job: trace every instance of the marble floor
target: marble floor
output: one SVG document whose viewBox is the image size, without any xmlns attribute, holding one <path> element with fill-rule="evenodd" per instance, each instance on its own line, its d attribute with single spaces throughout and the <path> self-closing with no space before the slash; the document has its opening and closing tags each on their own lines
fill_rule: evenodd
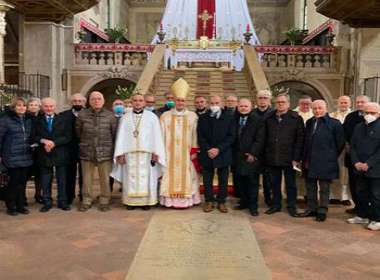
<svg viewBox="0 0 380 280">
<path fill-rule="evenodd" d="M 140 242 L 152 216 L 157 211 L 201 211 L 200 206 L 187 210 L 174 210 L 155 208 L 148 211 L 136 210 L 128 211 L 120 205 L 120 193 L 115 193 L 113 197 L 112 211 L 104 213 L 94 208 L 85 213 L 79 212 L 74 208 L 70 213 L 55 208 L 47 213 L 39 213 L 39 205 L 30 202 L 31 215 L 12 217 L 5 214 L 5 205 L 0 201 L 0 279 L 5 280 L 26 279 L 30 280 L 39 279 L 59 280 L 64 279 L 76 280 L 97 279 L 119 280 L 125 278 Z M 380 232 L 372 232 L 359 225 L 349 225 L 344 222 L 347 217 L 342 206 L 331 206 L 328 220 L 324 223 L 317 223 L 310 219 L 297 219 L 289 217 L 285 212 L 269 216 L 262 213 L 266 209 L 260 209 L 260 217 L 249 218 L 266 263 L 272 274 L 273 279 L 278 280 L 295 279 L 320 280 L 370 280 L 380 279 Z M 228 204 L 234 203 L 232 198 Z"/>
</svg>

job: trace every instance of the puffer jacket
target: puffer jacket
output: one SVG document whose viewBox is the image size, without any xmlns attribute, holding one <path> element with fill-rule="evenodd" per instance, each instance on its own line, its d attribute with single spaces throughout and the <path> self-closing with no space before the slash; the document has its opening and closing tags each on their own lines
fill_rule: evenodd
<svg viewBox="0 0 380 280">
<path fill-rule="evenodd" d="M 8 168 L 12 168 L 27 167 L 33 164 L 31 144 L 32 121 L 30 117 L 27 115 L 20 117 L 13 111 L 9 111 L 4 114 L 0 121 L 0 151 L 2 163 Z"/>
<path fill-rule="evenodd" d="M 97 112 L 90 108 L 89 109 L 85 109 L 80 112 L 76 121 L 76 132 L 80 140 L 79 145 L 79 153 L 80 159 L 95 162 L 100 162 L 113 159 L 114 146 L 117 128 L 117 120 L 112 112 L 104 108 Z"/>
</svg>

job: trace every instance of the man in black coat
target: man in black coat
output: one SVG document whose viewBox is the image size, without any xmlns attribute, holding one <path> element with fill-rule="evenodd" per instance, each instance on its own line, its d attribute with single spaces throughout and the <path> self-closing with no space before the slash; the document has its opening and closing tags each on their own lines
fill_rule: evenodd
<svg viewBox="0 0 380 280">
<path fill-rule="evenodd" d="M 271 175 L 271 179 L 273 195 L 273 205 L 264 213 L 269 214 L 273 214 L 281 211 L 282 205 L 282 195 L 281 188 L 282 174 L 284 174 L 287 197 L 287 209 L 289 214 L 294 217 L 297 216 L 296 206 L 297 190 L 295 179 L 295 172 L 294 167 L 298 166 L 301 160 L 302 156 L 304 136 L 304 123 L 302 118 L 296 112 L 289 110 L 290 106 L 290 97 L 286 94 L 279 94 L 275 100 L 276 110 L 272 112 L 265 122 L 266 128 L 266 142 L 265 161 Z"/>
<path fill-rule="evenodd" d="M 353 166 L 350 156 L 349 147 L 353 132 L 357 124 L 364 122 L 364 115 L 363 111 L 365 106 L 370 100 L 368 96 L 361 95 L 356 97 L 356 111 L 352 112 L 346 116 L 345 120 L 343 124 L 346 139 L 347 147 L 346 151 L 347 151 L 345 158 L 345 165 L 348 170 L 350 191 L 351 193 L 352 199 L 355 205 L 353 209 L 346 210 L 347 213 L 352 214 L 356 214 L 356 205 L 358 202 L 356 183 L 356 179 L 357 175 Z"/>
<path fill-rule="evenodd" d="M 225 202 L 227 195 L 229 168 L 232 162 L 232 145 L 235 140 L 235 125 L 234 118 L 223 110 L 222 109 L 222 101 L 221 96 L 210 96 L 210 112 L 201 116 L 199 119 L 197 128 L 198 142 L 200 148 L 199 161 L 202 168 L 202 172 L 205 191 L 205 198 L 204 211 L 209 212 L 213 210 L 213 206 L 215 199 L 213 192 L 213 181 L 215 168 L 217 169 L 219 189 L 216 199 L 219 211 L 223 213 L 228 212 Z"/>
<path fill-rule="evenodd" d="M 56 103 L 54 99 L 50 98 L 44 98 L 42 101 L 42 109 L 45 114 L 37 119 L 34 134 L 34 142 L 39 144 L 37 155 L 37 161 L 40 167 L 41 183 L 43 194 L 43 200 L 44 206 L 39 210 L 42 212 L 48 212 L 52 207 L 52 184 L 54 169 L 56 174 L 58 194 L 57 203 L 58 208 L 67 211 L 71 209 L 67 202 L 66 189 L 67 177 L 66 170 L 69 157 L 67 145 L 69 144 L 72 138 L 72 132 L 71 128 L 67 123 L 63 116 L 55 113 L 56 107 Z"/>
<path fill-rule="evenodd" d="M 316 217 L 316 221 L 321 222 L 326 220 L 328 208 L 330 191 L 330 184 L 332 180 L 339 178 L 339 168 L 338 159 L 345 145 L 345 138 L 343 128 L 339 120 L 330 117 L 327 112 L 327 103 L 323 100 L 317 100 L 312 103 L 312 108 L 314 116 L 306 122 L 304 151 L 303 154 L 303 169 L 306 180 L 307 198 L 307 210 L 299 216 L 306 217 Z M 318 200 L 318 185 L 319 187 L 319 203 Z"/>
<path fill-rule="evenodd" d="M 79 113 L 85 106 L 86 102 L 86 98 L 82 95 L 78 93 L 71 96 L 71 100 L 72 108 L 61 113 L 62 116 L 65 120 L 67 126 L 71 128 L 72 138 L 70 142 L 67 146 L 68 156 L 69 154 L 69 159 L 66 170 L 66 175 L 67 181 L 66 188 L 67 202 L 70 206 L 75 198 L 75 193 L 77 173 L 79 176 L 79 194 L 81 198 L 83 180 L 82 179 L 82 174 L 80 166 L 79 153 L 79 139 L 76 134 L 75 127 L 75 122 L 77 117 Z"/>
<path fill-rule="evenodd" d="M 270 90 L 259 90 L 256 97 L 257 107 L 253 110 L 253 114 L 265 122 L 266 118 L 273 112 L 271 105 L 272 94 Z M 272 191 L 270 174 L 268 168 L 263 164 L 261 167 L 260 175 L 262 175 L 263 189 L 264 196 L 264 200 L 267 206 L 270 207 L 272 206 Z"/>
<path fill-rule="evenodd" d="M 236 143 L 235 145 L 236 149 L 234 154 L 235 162 L 235 166 L 240 188 L 240 200 L 239 205 L 234 208 L 240 210 L 248 208 L 252 216 L 258 216 L 258 198 L 259 178 L 262 162 L 262 156 L 265 146 L 265 130 L 264 121 L 252 112 L 252 104 L 250 100 L 242 98 L 244 99 L 239 100 L 238 109 L 240 115 L 238 121 Z"/>
<path fill-rule="evenodd" d="M 159 108 L 155 111 L 155 114 L 160 118 L 161 115 L 166 112 L 171 110 L 175 105 L 174 99 L 174 95 L 169 91 L 165 93 L 165 96 L 166 100 L 164 106 Z"/>
<path fill-rule="evenodd" d="M 204 114 L 207 113 L 208 110 L 207 105 L 207 100 L 204 96 L 200 95 L 196 95 L 194 99 L 195 112 L 197 115 L 199 117 Z"/>
<path fill-rule="evenodd" d="M 357 207 L 357 216 L 349 219 L 346 221 L 351 224 L 368 224 L 367 228 L 371 230 L 380 230 L 380 144 L 380 106 L 376 103 L 368 102 L 365 107 L 364 112 L 365 121 L 357 125 L 353 133 L 351 140 L 350 153 L 353 166 L 357 175 L 356 182 L 358 200 Z"/>
</svg>

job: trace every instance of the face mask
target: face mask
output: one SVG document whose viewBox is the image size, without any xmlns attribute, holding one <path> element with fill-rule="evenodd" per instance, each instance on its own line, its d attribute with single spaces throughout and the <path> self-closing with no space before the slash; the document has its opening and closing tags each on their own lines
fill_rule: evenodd
<svg viewBox="0 0 380 280">
<path fill-rule="evenodd" d="M 166 104 L 167 107 L 172 108 L 175 106 L 175 102 L 173 101 L 167 101 Z"/>
<path fill-rule="evenodd" d="M 373 115 L 368 114 L 364 116 L 365 121 L 369 124 L 377 120 L 377 117 Z"/>
<path fill-rule="evenodd" d="M 145 107 L 145 109 L 152 112 L 153 110 L 154 112 L 154 107 L 152 106 L 147 107 L 149 106 Z"/>
<path fill-rule="evenodd" d="M 83 109 L 82 105 L 74 105 L 71 107 L 75 110 L 73 111 L 81 111 Z"/>
<path fill-rule="evenodd" d="M 125 109 L 123 105 L 115 105 L 113 109 L 115 114 L 124 114 Z"/>
<path fill-rule="evenodd" d="M 220 111 L 220 107 L 218 106 L 210 106 L 210 110 L 212 113 L 216 113 Z"/>
</svg>

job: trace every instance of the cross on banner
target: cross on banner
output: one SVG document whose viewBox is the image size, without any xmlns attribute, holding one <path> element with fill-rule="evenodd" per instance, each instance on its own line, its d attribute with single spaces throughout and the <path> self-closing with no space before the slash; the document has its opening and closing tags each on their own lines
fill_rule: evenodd
<svg viewBox="0 0 380 280">
<path fill-rule="evenodd" d="M 213 16 L 209 14 L 207 10 L 205 10 L 201 13 L 203 14 L 198 15 L 198 18 L 200 18 L 203 24 L 203 36 L 207 35 L 206 34 L 207 26 L 207 22 L 211 19 L 213 19 Z"/>
</svg>

